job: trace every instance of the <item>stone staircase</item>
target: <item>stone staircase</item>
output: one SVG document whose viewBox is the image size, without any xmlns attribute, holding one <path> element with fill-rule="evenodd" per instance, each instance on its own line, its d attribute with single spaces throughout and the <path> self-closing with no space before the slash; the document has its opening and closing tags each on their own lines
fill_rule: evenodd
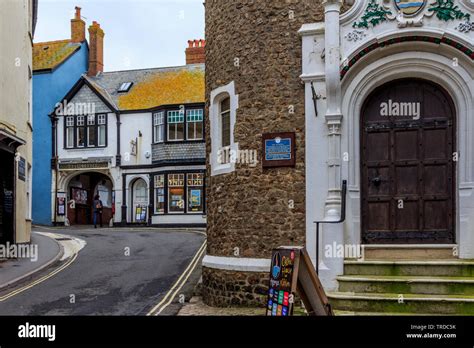
<svg viewBox="0 0 474 348">
<path fill-rule="evenodd" d="M 397 246 L 393 248 L 374 247 L 366 251 L 364 261 L 356 260 L 346 260 L 344 275 L 339 277 L 339 292 L 328 293 L 328 297 L 336 315 L 474 315 L 474 260 L 460 260 L 453 256 L 453 246 L 424 247 L 410 248 Z"/>
</svg>

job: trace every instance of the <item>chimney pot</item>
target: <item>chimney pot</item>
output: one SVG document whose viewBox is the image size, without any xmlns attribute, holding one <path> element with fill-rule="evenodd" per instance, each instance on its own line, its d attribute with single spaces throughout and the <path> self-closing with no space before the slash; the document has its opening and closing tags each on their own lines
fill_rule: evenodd
<svg viewBox="0 0 474 348">
<path fill-rule="evenodd" d="M 186 64 L 201 64 L 205 63 L 205 40 L 201 39 L 200 40 L 194 39 L 196 40 L 188 40 L 188 47 L 186 50 Z"/>
<path fill-rule="evenodd" d="M 71 42 L 76 43 L 81 43 L 86 40 L 85 35 L 85 23 L 81 18 L 81 7 L 76 6 L 75 8 L 76 12 L 75 11 L 75 16 L 71 21 Z"/>
<path fill-rule="evenodd" d="M 75 15 L 75 19 L 81 19 L 81 7 L 76 6 L 75 9 L 76 10 Z"/>
</svg>

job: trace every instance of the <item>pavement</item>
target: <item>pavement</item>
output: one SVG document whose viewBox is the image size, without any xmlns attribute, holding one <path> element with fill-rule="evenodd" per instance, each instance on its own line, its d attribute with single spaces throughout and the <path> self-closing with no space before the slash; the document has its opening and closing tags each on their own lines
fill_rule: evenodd
<svg viewBox="0 0 474 348">
<path fill-rule="evenodd" d="M 182 307 L 181 299 L 189 300 L 192 296 L 195 285 L 199 279 L 198 268 L 206 237 L 202 231 L 143 228 L 104 228 L 100 229 L 82 228 L 34 228 L 43 235 L 35 234 L 36 241 L 48 243 L 46 236 L 52 237 L 61 244 L 64 250 L 63 255 L 58 261 L 16 284 L 14 288 L 0 289 L 0 315 L 146 315 L 160 303 L 159 311 L 152 315 L 175 315 Z M 2 278 L 3 283 L 3 270 L 0 270 Z M 44 246 L 39 250 L 47 250 Z M 46 258 L 46 252 L 41 256 Z"/>
<path fill-rule="evenodd" d="M 37 248 L 37 258 L 20 258 L 3 260 L 0 264 L 0 289 L 7 287 L 44 269 L 56 262 L 63 256 L 64 251 L 59 242 L 53 238 L 37 233 L 32 233 L 30 246 Z"/>
<path fill-rule="evenodd" d="M 266 308 L 239 308 L 235 307 L 225 308 L 219 308 L 207 306 L 202 300 L 202 298 L 197 296 L 193 298 L 181 308 L 177 315 L 180 316 L 266 316 Z"/>
</svg>

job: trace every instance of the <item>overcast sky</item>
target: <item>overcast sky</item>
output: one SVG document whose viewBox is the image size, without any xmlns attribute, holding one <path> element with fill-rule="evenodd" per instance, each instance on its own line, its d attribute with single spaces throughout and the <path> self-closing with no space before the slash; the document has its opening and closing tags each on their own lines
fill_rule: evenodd
<svg viewBox="0 0 474 348">
<path fill-rule="evenodd" d="M 184 51 L 187 46 L 187 40 L 204 38 L 204 11 L 203 0 L 39 0 L 38 20 L 34 42 L 51 41 L 70 38 L 70 20 L 74 15 L 74 9 L 76 5 L 82 7 L 82 15 L 86 23 L 86 29 L 94 20 L 100 23 L 105 33 L 104 44 L 105 71 L 111 71 L 146 68 L 185 65 Z"/>
</svg>

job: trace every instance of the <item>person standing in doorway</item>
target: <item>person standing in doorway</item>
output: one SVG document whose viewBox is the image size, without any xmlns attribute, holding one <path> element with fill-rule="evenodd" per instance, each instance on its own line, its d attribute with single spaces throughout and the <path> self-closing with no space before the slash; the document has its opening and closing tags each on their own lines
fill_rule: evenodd
<svg viewBox="0 0 474 348">
<path fill-rule="evenodd" d="M 94 196 L 93 207 L 94 217 L 93 215 L 94 228 L 97 228 L 97 219 L 99 219 L 100 227 L 102 228 L 103 226 L 102 219 L 103 205 L 99 195 Z"/>
</svg>

